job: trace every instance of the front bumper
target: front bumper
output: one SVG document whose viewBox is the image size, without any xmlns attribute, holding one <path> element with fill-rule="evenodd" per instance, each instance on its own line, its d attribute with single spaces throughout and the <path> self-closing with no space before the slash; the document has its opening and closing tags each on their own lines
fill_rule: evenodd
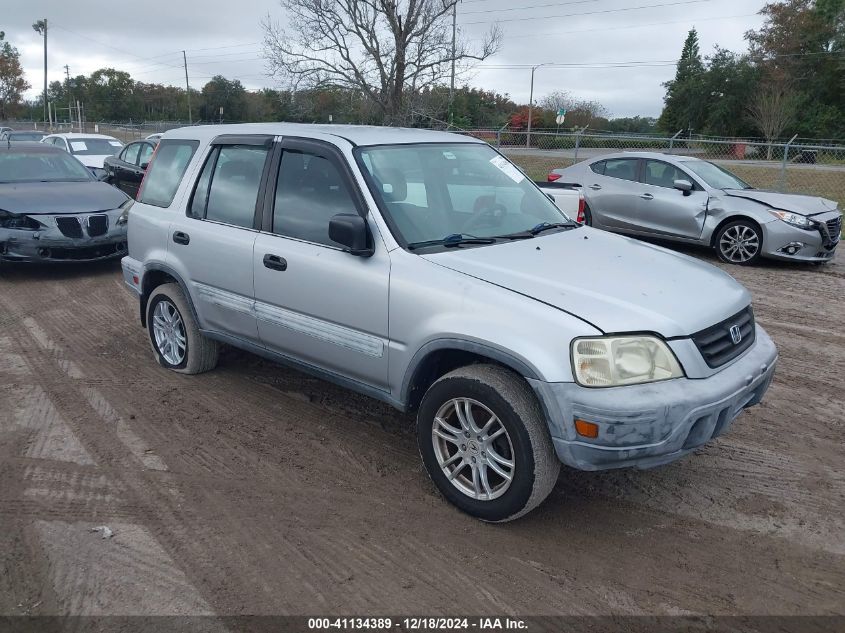
<svg viewBox="0 0 845 633">
<path fill-rule="evenodd" d="M 762 224 L 763 238 L 763 247 L 762 256 L 773 259 L 811 263 L 823 263 L 833 259 L 839 240 L 839 235 L 829 235 L 827 231 L 818 229 L 806 230 L 792 226 L 779 220 Z M 839 211 L 811 216 L 814 220 L 825 223 L 838 217 Z"/>
<path fill-rule="evenodd" d="M 758 404 L 771 383 L 777 359 L 777 351 L 771 339 L 761 327 L 756 326 L 756 343 L 741 357 L 714 375 L 700 379 L 684 378 L 649 384 L 599 389 L 584 388 L 574 383 L 550 383 L 534 380 L 529 381 L 545 407 L 556 452 L 562 463 L 580 470 L 600 470 L 624 467 L 649 468 L 674 461 L 726 431 L 743 409 Z M 583 419 L 599 426 L 598 438 L 590 439 L 579 436 L 574 427 L 574 419 Z"/>
<path fill-rule="evenodd" d="M 93 230 L 81 219 L 77 235 L 69 236 L 65 235 L 56 223 L 56 219 L 75 216 L 37 216 L 39 222 L 43 223 L 43 228 L 38 230 L 0 229 L 0 262 L 87 262 L 103 260 L 119 257 L 127 253 L 127 227 L 117 222 L 121 212 L 118 210 L 94 215 L 109 217 L 103 234 L 90 235 Z"/>
</svg>

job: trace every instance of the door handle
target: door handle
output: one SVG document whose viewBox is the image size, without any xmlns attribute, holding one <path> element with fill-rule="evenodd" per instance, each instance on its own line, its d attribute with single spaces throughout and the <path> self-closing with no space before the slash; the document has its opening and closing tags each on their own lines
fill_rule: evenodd
<svg viewBox="0 0 845 633">
<path fill-rule="evenodd" d="M 173 233 L 172 239 L 175 243 L 183 245 L 188 245 L 190 241 L 189 235 L 181 231 L 177 231 Z"/>
<path fill-rule="evenodd" d="M 594 184 L 589 186 L 589 188 L 593 190 L 600 190 L 602 189 L 601 185 L 597 184 Z"/>
<path fill-rule="evenodd" d="M 645 193 L 640 196 L 643 199 L 647 200 L 651 200 L 655 197 L 651 194 L 649 193 Z"/>
<path fill-rule="evenodd" d="M 286 260 L 282 257 L 276 255 L 270 254 L 265 254 L 263 258 L 263 265 L 267 268 L 272 270 L 285 271 L 287 268 L 287 264 Z"/>
</svg>

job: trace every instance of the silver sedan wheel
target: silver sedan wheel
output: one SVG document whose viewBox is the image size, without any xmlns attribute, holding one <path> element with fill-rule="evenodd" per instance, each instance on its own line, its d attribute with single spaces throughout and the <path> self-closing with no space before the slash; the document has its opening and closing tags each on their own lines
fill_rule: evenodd
<svg viewBox="0 0 845 633">
<path fill-rule="evenodd" d="M 169 300 L 161 300 L 156 306 L 153 313 L 153 333 L 157 348 L 162 357 L 171 365 L 178 366 L 184 361 L 187 347 L 187 338 L 185 328 L 181 316 L 175 306 Z"/>
<path fill-rule="evenodd" d="M 437 461 L 449 481 L 464 494 L 474 499 L 487 501 L 500 497 L 508 490 L 513 480 L 515 469 L 514 451 L 508 432 L 497 416 L 488 408 L 476 400 L 465 398 L 454 398 L 444 403 L 436 414 L 432 429 L 432 440 Z"/>
<path fill-rule="evenodd" d="M 730 227 L 722 234 L 719 244 L 720 249 L 725 258 L 732 262 L 739 263 L 743 263 L 752 259 L 758 252 L 760 248 L 760 243 L 757 233 L 751 228 L 747 226 L 738 224 Z"/>
</svg>

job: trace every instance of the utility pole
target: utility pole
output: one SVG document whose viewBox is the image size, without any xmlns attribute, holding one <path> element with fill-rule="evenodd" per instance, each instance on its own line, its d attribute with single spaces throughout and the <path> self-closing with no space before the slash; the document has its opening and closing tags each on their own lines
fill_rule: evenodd
<svg viewBox="0 0 845 633">
<path fill-rule="evenodd" d="M 43 35 L 44 51 L 44 91 L 43 95 L 44 103 L 44 119 L 46 124 L 49 117 L 47 102 L 48 98 L 47 58 L 47 19 L 45 18 L 34 23 L 32 27 L 36 32 Z"/>
<path fill-rule="evenodd" d="M 189 124 L 192 124 L 192 117 L 190 101 L 190 88 L 189 84 L 187 64 L 186 56 L 186 52 L 187 51 L 183 50 L 183 58 L 185 73 L 186 85 L 187 103 L 189 119 Z"/>
<path fill-rule="evenodd" d="M 528 119 L 526 141 L 526 148 L 530 147 L 531 130 L 532 126 L 533 104 L 534 76 L 536 69 L 543 66 L 549 65 L 551 63 L 542 63 L 531 67 L 531 72 L 530 93 L 529 104 Z"/>
<path fill-rule="evenodd" d="M 73 128 L 72 105 L 72 96 L 70 90 L 70 80 L 69 65 L 66 64 L 64 67 L 66 71 L 66 88 L 68 95 L 68 115 L 70 126 L 71 132 Z"/>
<path fill-rule="evenodd" d="M 452 125 L 454 116 L 453 110 L 453 106 L 455 87 L 455 67 L 456 45 L 456 8 L 459 0 L 454 0 L 452 8 L 452 31 L 451 54 L 451 78 L 449 95 L 448 118 L 449 125 Z"/>
</svg>

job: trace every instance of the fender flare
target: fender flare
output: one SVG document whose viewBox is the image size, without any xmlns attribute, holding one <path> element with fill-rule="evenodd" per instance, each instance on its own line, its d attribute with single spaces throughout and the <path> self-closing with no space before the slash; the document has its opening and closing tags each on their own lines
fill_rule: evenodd
<svg viewBox="0 0 845 633">
<path fill-rule="evenodd" d="M 188 304 L 195 322 L 199 325 L 200 324 L 193 300 L 187 285 L 179 274 L 169 265 L 158 262 L 154 262 L 144 266 L 141 280 L 142 291 L 139 298 L 139 303 L 140 317 L 142 326 L 146 328 L 146 309 L 152 289 L 148 292 L 143 291 L 144 280 L 147 274 L 151 271 L 156 271 L 164 273 L 173 278 L 179 286 Z"/>
<path fill-rule="evenodd" d="M 527 361 L 512 354 L 486 344 L 471 340 L 454 338 L 443 338 L 430 341 L 419 348 L 410 361 L 404 374 L 399 394 L 399 401 L 407 407 L 409 403 L 411 389 L 426 358 L 441 350 L 456 350 L 468 352 L 489 358 L 511 369 L 524 378 L 538 380 L 544 380 L 537 369 Z"/>
</svg>

